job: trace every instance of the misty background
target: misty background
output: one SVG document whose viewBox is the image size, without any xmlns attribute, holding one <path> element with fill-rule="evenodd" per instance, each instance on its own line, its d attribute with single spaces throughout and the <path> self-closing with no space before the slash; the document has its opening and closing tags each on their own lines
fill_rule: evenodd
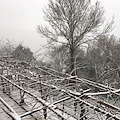
<svg viewBox="0 0 120 120">
<path fill-rule="evenodd" d="M 43 45 L 47 43 L 47 41 L 44 37 L 44 39 L 38 34 L 36 29 L 37 27 L 37 25 L 45 24 L 44 19 L 43 7 L 47 6 L 48 0 L 0 0 L 0 39 L 8 39 L 14 43 L 14 44 L 18 44 L 21 43 L 25 46 L 30 48 L 33 52 L 35 52 Z M 105 9 L 105 15 L 106 21 L 108 21 L 109 22 L 112 18 L 114 15 L 114 29 L 111 33 L 111 34 L 115 34 L 119 39 L 120 37 L 120 33 L 119 35 L 120 27 L 120 13 L 119 15 L 120 1 L 118 0 L 99 0 L 104 7 Z M 94 0 L 92 1 L 97 1 L 95 0 Z"/>
</svg>

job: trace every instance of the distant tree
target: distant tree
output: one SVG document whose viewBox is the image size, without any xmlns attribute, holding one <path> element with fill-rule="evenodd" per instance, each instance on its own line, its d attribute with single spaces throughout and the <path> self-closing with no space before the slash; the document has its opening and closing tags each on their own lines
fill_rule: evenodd
<svg viewBox="0 0 120 120">
<path fill-rule="evenodd" d="M 94 40 L 99 36 L 107 33 L 110 29 L 112 25 L 113 21 L 103 27 L 103 31 L 101 28 L 104 22 L 104 11 L 103 7 L 100 6 L 99 2 L 96 2 L 95 5 L 93 5 L 91 4 L 91 0 L 49 0 L 48 8 L 46 8 L 44 12 L 45 14 L 45 19 L 49 24 L 49 26 L 48 27 L 38 26 L 38 28 L 37 29 L 40 34 L 48 38 L 49 40 L 49 42 L 53 42 L 55 43 L 67 45 L 65 46 L 68 47 L 70 55 L 70 66 L 72 73 L 72 75 L 75 75 L 75 70 L 74 72 L 75 67 L 75 63 L 76 51 L 82 44 L 89 42 L 92 40 Z"/>
<path fill-rule="evenodd" d="M 27 47 L 27 48 L 20 44 L 19 44 L 13 52 L 12 55 L 13 53 L 13 58 L 23 61 L 29 62 L 33 60 L 34 59 L 35 59 L 33 55 L 33 53 L 30 49 L 30 48 Z"/>
<path fill-rule="evenodd" d="M 0 42 L 0 56 L 10 56 L 11 54 L 14 50 L 14 46 L 13 41 L 11 41 L 8 39 L 1 39 Z"/>
<path fill-rule="evenodd" d="M 120 80 L 119 82 L 120 76 L 120 43 L 119 43 L 117 38 L 113 35 L 110 36 L 101 36 L 95 45 L 92 45 L 88 50 L 86 54 L 86 59 L 85 57 L 86 63 L 89 65 L 83 70 L 87 70 L 86 71 L 82 73 L 86 75 L 83 77 L 85 77 L 90 79 L 90 75 L 94 75 L 92 79 L 98 82 L 105 83 L 103 84 L 109 85 L 113 87 L 119 88 L 119 86 Z M 86 74 L 87 72 L 87 76 Z"/>
<path fill-rule="evenodd" d="M 68 61 L 69 59 L 69 53 L 67 48 L 65 47 L 67 46 L 61 45 L 57 45 L 55 46 L 51 46 L 48 50 L 49 57 L 51 61 L 52 62 L 49 62 L 51 67 L 56 70 L 60 72 L 65 71 L 62 69 L 66 69 L 66 66 L 69 64 L 66 64 L 70 62 Z"/>
</svg>

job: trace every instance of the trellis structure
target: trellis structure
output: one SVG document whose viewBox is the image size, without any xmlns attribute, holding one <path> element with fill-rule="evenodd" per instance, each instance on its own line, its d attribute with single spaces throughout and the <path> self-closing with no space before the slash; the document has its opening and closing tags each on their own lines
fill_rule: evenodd
<svg viewBox="0 0 120 120">
<path fill-rule="evenodd" d="M 5 60 L 1 62 L 0 85 L 1 83 L 0 90 L 1 90 L 0 95 L 1 95 L 0 99 L 2 106 L 1 114 L 2 113 L 6 113 L 11 118 L 9 119 L 20 120 L 24 120 L 28 119 L 33 120 L 69 120 L 120 120 L 120 89 L 111 88 L 111 87 L 98 83 L 88 80 L 81 78 L 76 77 L 78 76 L 73 76 L 66 74 L 61 73 L 47 67 L 35 66 L 30 67 L 30 64 L 28 68 L 25 68 L 25 66 L 21 66 L 19 62 L 11 62 L 6 59 L 8 58 L 5 58 Z M 9 97 L 12 102 L 13 100 L 16 105 L 14 106 L 11 105 L 10 101 L 4 100 L 4 96 Z"/>
</svg>

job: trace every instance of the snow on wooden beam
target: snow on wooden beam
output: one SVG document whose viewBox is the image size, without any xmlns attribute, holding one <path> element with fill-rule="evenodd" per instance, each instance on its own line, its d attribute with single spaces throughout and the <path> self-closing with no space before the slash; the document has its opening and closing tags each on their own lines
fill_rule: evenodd
<svg viewBox="0 0 120 120">
<path fill-rule="evenodd" d="M 54 102 L 55 103 L 51 103 L 54 105 L 65 101 L 70 99 L 72 97 L 67 97 L 65 98 L 64 98 Z"/>
<path fill-rule="evenodd" d="M 107 117 L 107 115 L 110 116 L 110 117 L 115 119 L 116 120 L 120 120 L 120 118 L 115 115 L 111 114 L 111 113 L 104 110 L 93 105 L 92 105 L 89 103 L 81 99 L 80 98 L 73 95 L 69 95 L 74 98 L 75 98 L 75 99 L 80 101 L 84 103 L 84 104 L 88 106 L 92 109 L 98 112 L 102 112 L 101 113 L 106 115 Z"/>
<path fill-rule="evenodd" d="M 78 99 L 80 98 L 76 96 L 72 93 L 74 92 L 70 93 L 70 91 L 67 91 L 63 89 L 57 87 L 53 85 L 49 85 L 44 83 L 40 83 L 42 84 L 50 87 L 65 93 L 70 96 L 76 99 L 76 100 L 80 100 L 81 101 L 85 104 L 92 108 L 95 108 L 95 110 L 110 116 L 113 118 L 117 119 L 116 120 L 120 120 L 120 118 L 118 119 L 118 117 L 103 110 L 102 110 L 95 106 L 92 106 L 92 105 L 88 103 L 88 105 L 84 100 Z M 87 82 L 91 85 L 95 86 L 96 87 L 104 88 L 106 90 L 111 90 L 118 91 L 116 89 L 112 88 L 109 87 L 98 83 L 95 83 L 91 81 L 84 79 L 76 78 L 76 79 L 81 81 L 85 83 L 87 83 Z M 48 108 L 55 112 L 55 111 L 51 109 L 49 105 L 46 105 Z M 54 105 L 53 109 L 55 107 L 56 108 Z"/>
<path fill-rule="evenodd" d="M 35 69 L 36 68 L 51 75 L 57 77 L 61 78 L 62 79 L 71 79 L 72 77 L 72 80 L 77 80 L 79 82 L 80 81 L 87 84 L 95 87 L 98 88 L 105 90 L 111 90 L 115 91 L 117 90 L 108 86 L 106 86 L 102 84 L 91 81 L 86 79 L 80 78 L 79 78 L 76 76 L 71 76 L 71 75 L 60 72 L 57 71 L 47 67 L 41 66 L 37 67 L 36 65 Z M 66 78 L 58 76 L 54 74 L 53 74 L 54 73 L 60 74 L 61 75 L 66 76 Z M 120 97 L 120 94 L 114 92 L 114 94 L 119 95 Z M 49 70 L 53 72 L 52 73 L 50 72 L 46 71 Z"/>
<path fill-rule="evenodd" d="M 29 95 L 38 101 L 43 104 L 49 109 L 55 113 L 60 117 L 65 120 L 76 120 L 76 118 L 72 117 L 73 116 L 66 114 L 68 113 L 63 113 L 63 111 L 57 108 L 57 106 L 50 104 L 52 103 L 47 102 L 44 100 L 38 97 L 34 94 L 29 92 L 30 91 L 25 90 L 21 87 L 13 82 L 2 75 L 0 75 L 0 77 L 4 78 L 4 80 L 5 80 L 19 89 L 23 91 L 27 94 Z"/>
<path fill-rule="evenodd" d="M 76 78 L 76 80 L 80 81 L 87 84 L 95 87 L 98 88 L 106 90 L 117 90 L 108 86 L 106 86 L 102 84 L 95 82 L 85 79 L 81 78 Z"/>
<path fill-rule="evenodd" d="M 43 107 L 41 108 L 35 109 L 27 112 L 19 116 L 21 117 L 21 118 L 31 114 L 41 110 L 45 107 Z"/>
<path fill-rule="evenodd" d="M 119 118 L 116 116 L 101 109 L 86 102 L 78 97 L 76 96 L 79 94 L 76 94 L 76 91 L 74 95 L 72 91 L 72 95 L 70 91 L 69 92 L 63 89 L 59 89 L 58 87 L 51 85 L 47 85 L 46 83 L 46 86 L 51 86 L 51 87 L 63 92 L 72 97 L 76 99 L 77 100 L 79 100 L 90 107 L 91 108 L 95 109 L 97 111 L 110 116 L 113 118 L 115 118 L 115 120 L 120 120 L 120 118 Z M 106 105 L 107 107 L 112 108 L 113 108 L 118 111 L 119 111 L 120 108 L 114 107 L 110 104 L 108 105 L 107 103 L 105 104 L 105 103 L 102 105 Z M 44 83 L 44 85 L 45 85 L 45 84 Z M 102 104 L 102 101 L 101 103 Z"/>
<path fill-rule="evenodd" d="M 13 107 L 10 107 L 0 96 L 0 100 L 4 105 L 10 112 L 9 114 L 6 110 L 5 112 L 11 117 L 12 117 L 13 120 L 21 120 L 20 116 L 11 108 Z"/>
<path fill-rule="evenodd" d="M 86 104 L 86 102 L 79 98 L 81 96 L 77 97 L 78 95 L 79 94 L 80 96 L 80 93 L 75 92 L 75 93 L 72 92 L 71 94 L 71 91 L 67 91 L 63 89 L 61 89 L 53 85 L 48 85 L 44 83 L 43 84 L 47 86 L 51 86 L 51 87 L 63 92 L 70 96 L 74 98 L 76 98 L 76 100 L 79 100 Z M 98 111 L 105 114 L 109 114 L 111 117 L 116 118 L 118 119 L 116 120 L 120 120 L 120 119 L 119 119 L 115 116 L 111 114 L 106 112 L 107 111 L 103 111 L 103 110 L 91 105 L 92 104 L 87 103 L 89 104 L 87 104 L 88 106 L 93 108 L 94 107 L 97 111 L 100 110 Z M 115 110 L 120 111 L 120 108 L 117 107 L 110 104 L 104 102 L 103 100 L 103 102 L 95 101 L 98 102 L 106 106 Z"/>
<path fill-rule="evenodd" d="M 25 113 L 21 115 L 20 116 L 20 117 L 24 117 L 38 111 L 42 110 L 44 107 L 43 108 L 35 109 Z M 70 99 L 72 97 L 68 97 L 61 99 L 51 104 L 52 105 L 54 105 L 62 102 Z"/>
<path fill-rule="evenodd" d="M 88 96 L 86 97 L 94 101 L 107 107 L 117 111 L 120 112 L 120 108 L 110 104 L 106 102 L 95 98 L 90 96 Z"/>
<path fill-rule="evenodd" d="M 105 89 L 106 90 L 111 89 L 107 92 L 103 92 L 95 93 L 90 93 L 93 95 L 101 95 L 99 94 L 103 95 L 101 94 L 107 94 L 112 93 L 120 96 L 120 94 L 116 93 L 119 92 L 120 92 L 120 90 L 119 90 L 112 88 L 109 87 L 98 83 L 96 84 L 97 83 L 84 79 L 81 79 L 83 80 L 82 82 L 86 81 L 86 85 L 88 81 L 90 82 L 90 84 L 96 87 L 100 87 L 101 89 Z M 38 81 L 34 79 L 29 77 L 17 72 L 17 74 L 22 76 L 23 77 L 27 77 L 29 79 L 34 80 L 32 81 L 36 82 Z M 56 86 L 46 84 L 42 82 L 40 82 L 41 84 L 47 86 L 47 87 L 51 87 L 57 89 Z M 73 93 L 75 95 L 81 96 L 80 95 L 82 94 L 77 92 L 76 93 L 71 91 L 71 95 Z M 71 76 L 66 79 L 69 79 L 74 78 L 76 77 L 73 76 Z M 75 79 L 80 79 L 78 80 L 82 80 L 79 78 L 77 78 Z M 87 92 L 91 90 L 89 88 Z M 84 95 L 88 95 L 87 94 L 89 95 L 90 94 L 88 93 Z M 37 83 L 32 83 L 35 84 Z M 112 90 L 114 91 L 109 91 Z"/>
<path fill-rule="evenodd" d="M 113 91 L 110 90 L 106 92 L 102 92 L 92 93 L 87 93 L 83 95 L 87 96 L 96 96 L 109 94 L 114 93 L 112 94 L 120 92 L 120 89 Z"/>
<path fill-rule="evenodd" d="M 74 92 L 70 90 L 67 90 L 67 91 L 65 89 L 62 89 L 57 87 L 58 86 L 50 85 L 50 84 L 48 85 L 49 84 L 43 83 L 43 82 L 40 82 L 40 84 L 41 84 L 48 87 L 50 87 L 54 89 L 61 91 L 61 92 L 63 92 L 69 95 L 70 97 L 72 94 L 73 96 L 79 96 L 80 97 L 81 96 L 81 93 L 78 92 Z M 102 104 L 110 108 L 112 108 L 112 109 L 119 111 L 120 110 L 120 108 L 116 107 L 110 104 L 107 103 L 104 103 L 104 101 L 101 102 L 99 101 Z M 82 93 L 85 93 L 85 94 L 83 94 L 83 96 L 90 97 L 88 96 L 90 93 L 86 93 L 87 92 L 90 91 L 90 89 L 84 91 Z M 109 93 L 111 92 L 112 93 L 120 92 L 120 90 L 115 90 L 115 91 L 109 91 Z M 104 95 L 105 93 L 108 93 L 108 92 L 104 92 Z M 97 94 L 97 93 L 92 93 L 94 95 L 94 94 Z M 37 80 L 31 79 L 35 81 Z M 101 93 L 103 93 L 102 91 Z M 97 100 L 96 102 L 98 102 Z M 99 94 L 99 93 L 98 93 Z"/>
<path fill-rule="evenodd" d="M 55 76 L 53 77 L 63 78 L 63 77 L 53 74 L 47 71 L 42 69 L 43 68 L 37 67 L 36 68 L 44 72 L 49 74 L 50 75 Z"/>
<path fill-rule="evenodd" d="M 86 79 L 80 78 L 79 78 L 76 76 L 70 76 L 72 75 L 62 73 L 54 70 L 50 68 L 45 67 L 41 66 L 43 67 L 38 66 L 40 67 L 36 67 L 36 68 L 49 74 L 53 76 L 58 77 L 62 79 L 69 79 L 74 80 L 78 82 L 80 81 L 87 84 L 95 87 L 98 88 L 105 90 L 113 90 L 110 92 L 115 94 L 119 96 L 120 96 L 120 94 L 119 94 L 116 92 L 112 92 L 112 91 L 116 91 L 117 89 L 112 88 L 108 86 L 106 86 L 102 84 L 91 81 Z M 43 69 L 47 69 L 53 71 L 53 73 L 56 73 L 66 76 L 65 78 L 63 77 L 57 76 L 51 73 L 46 70 Z M 24 77 L 26 77 L 32 80 L 34 80 L 30 78 L 26 76 L 25 76 L 20 73 L 17 72 L 18 74 Z M 24 71 L 28 72 L 30 71 L 26 70 Z"/>
<path fill-rule="evenodd" d="M 56 73 L 66 76 L 66 78 L 67 79 L 75 80 L 75 81 L 79 82 L 79 81 L 83 83 L 86 83 L 87 84 L 95 87 L 98 88 L 105 90 L 111 90 L 115 91 L 117 90 L 108 86 L 106 86 L 102 84 L 88 80 L 87 79 L 79 78 L 76 76 L 72 76 L 68 74 L 66 74 L 53 70 L 53 69 L 42 66 L 43 67 L 39 66 L 39 68 L 37 67 L 35 68 L 41 69 L 40 70 L 45 72 L 51 75 L 54 75 L 47 71 L 48 70 L 50 70 L 54 72 L 52 73 Z M 116 94 L 120 96 L 120 94 L 116 93 L 114 94 Z M 43 70 L 46 69 L 47 69 L 47 70 Z M 64 77 L 61 78 L 64 78 L 65 79 Z M 73 79 L 73 78 L 74 78 L 75 79 Z"/>
</svg>

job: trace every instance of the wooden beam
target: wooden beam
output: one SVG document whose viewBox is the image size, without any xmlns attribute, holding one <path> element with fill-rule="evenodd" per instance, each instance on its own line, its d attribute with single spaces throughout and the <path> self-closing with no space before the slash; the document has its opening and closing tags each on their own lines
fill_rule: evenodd
<svg viewBox="0 0 120 120">
<path fill-rule="evenodd" d="M 21 120 L 20 116 L 11 108 L 13 107 L 10 107 L 0 96 L 0 100 L 4 105 L 10 112 L 8 114 L 7 110 L 6 112 L 10 117 L 12 117 L 13 120 Z"/>
<path fill-rule="evenodd" d="M 95 98 L 91 96 L 88 96 L 86 97 L 94 101 L 107 107 L 117 111 L 120 112 L 120 108 L 110 104 L 106 102 Z"/>
<path fill-rule="evenodd" d="M 38 97 L 34 94 L 29 92 L 30 91 L 25 90 L 21 87 L 13 82 L 2 75 L 0 75 L 0 77 L 1 77 L 6 81 L 10 83 L 14 86 L 23 91 L 27 94 L 29 95 L 38 101 L 43 104 L 49 109 L 55 113 L 60 117 L 65 120 L 78 120 L 76 118 L 72 117 L 73 116 L 66 114 L 68 113 L 63 113 L 63 111 L 61 111 L 61 110 L 57 108 L 58 107 L 54 105 L 48 102 L 47 102 L 44 100 Z"/>
</svg>

